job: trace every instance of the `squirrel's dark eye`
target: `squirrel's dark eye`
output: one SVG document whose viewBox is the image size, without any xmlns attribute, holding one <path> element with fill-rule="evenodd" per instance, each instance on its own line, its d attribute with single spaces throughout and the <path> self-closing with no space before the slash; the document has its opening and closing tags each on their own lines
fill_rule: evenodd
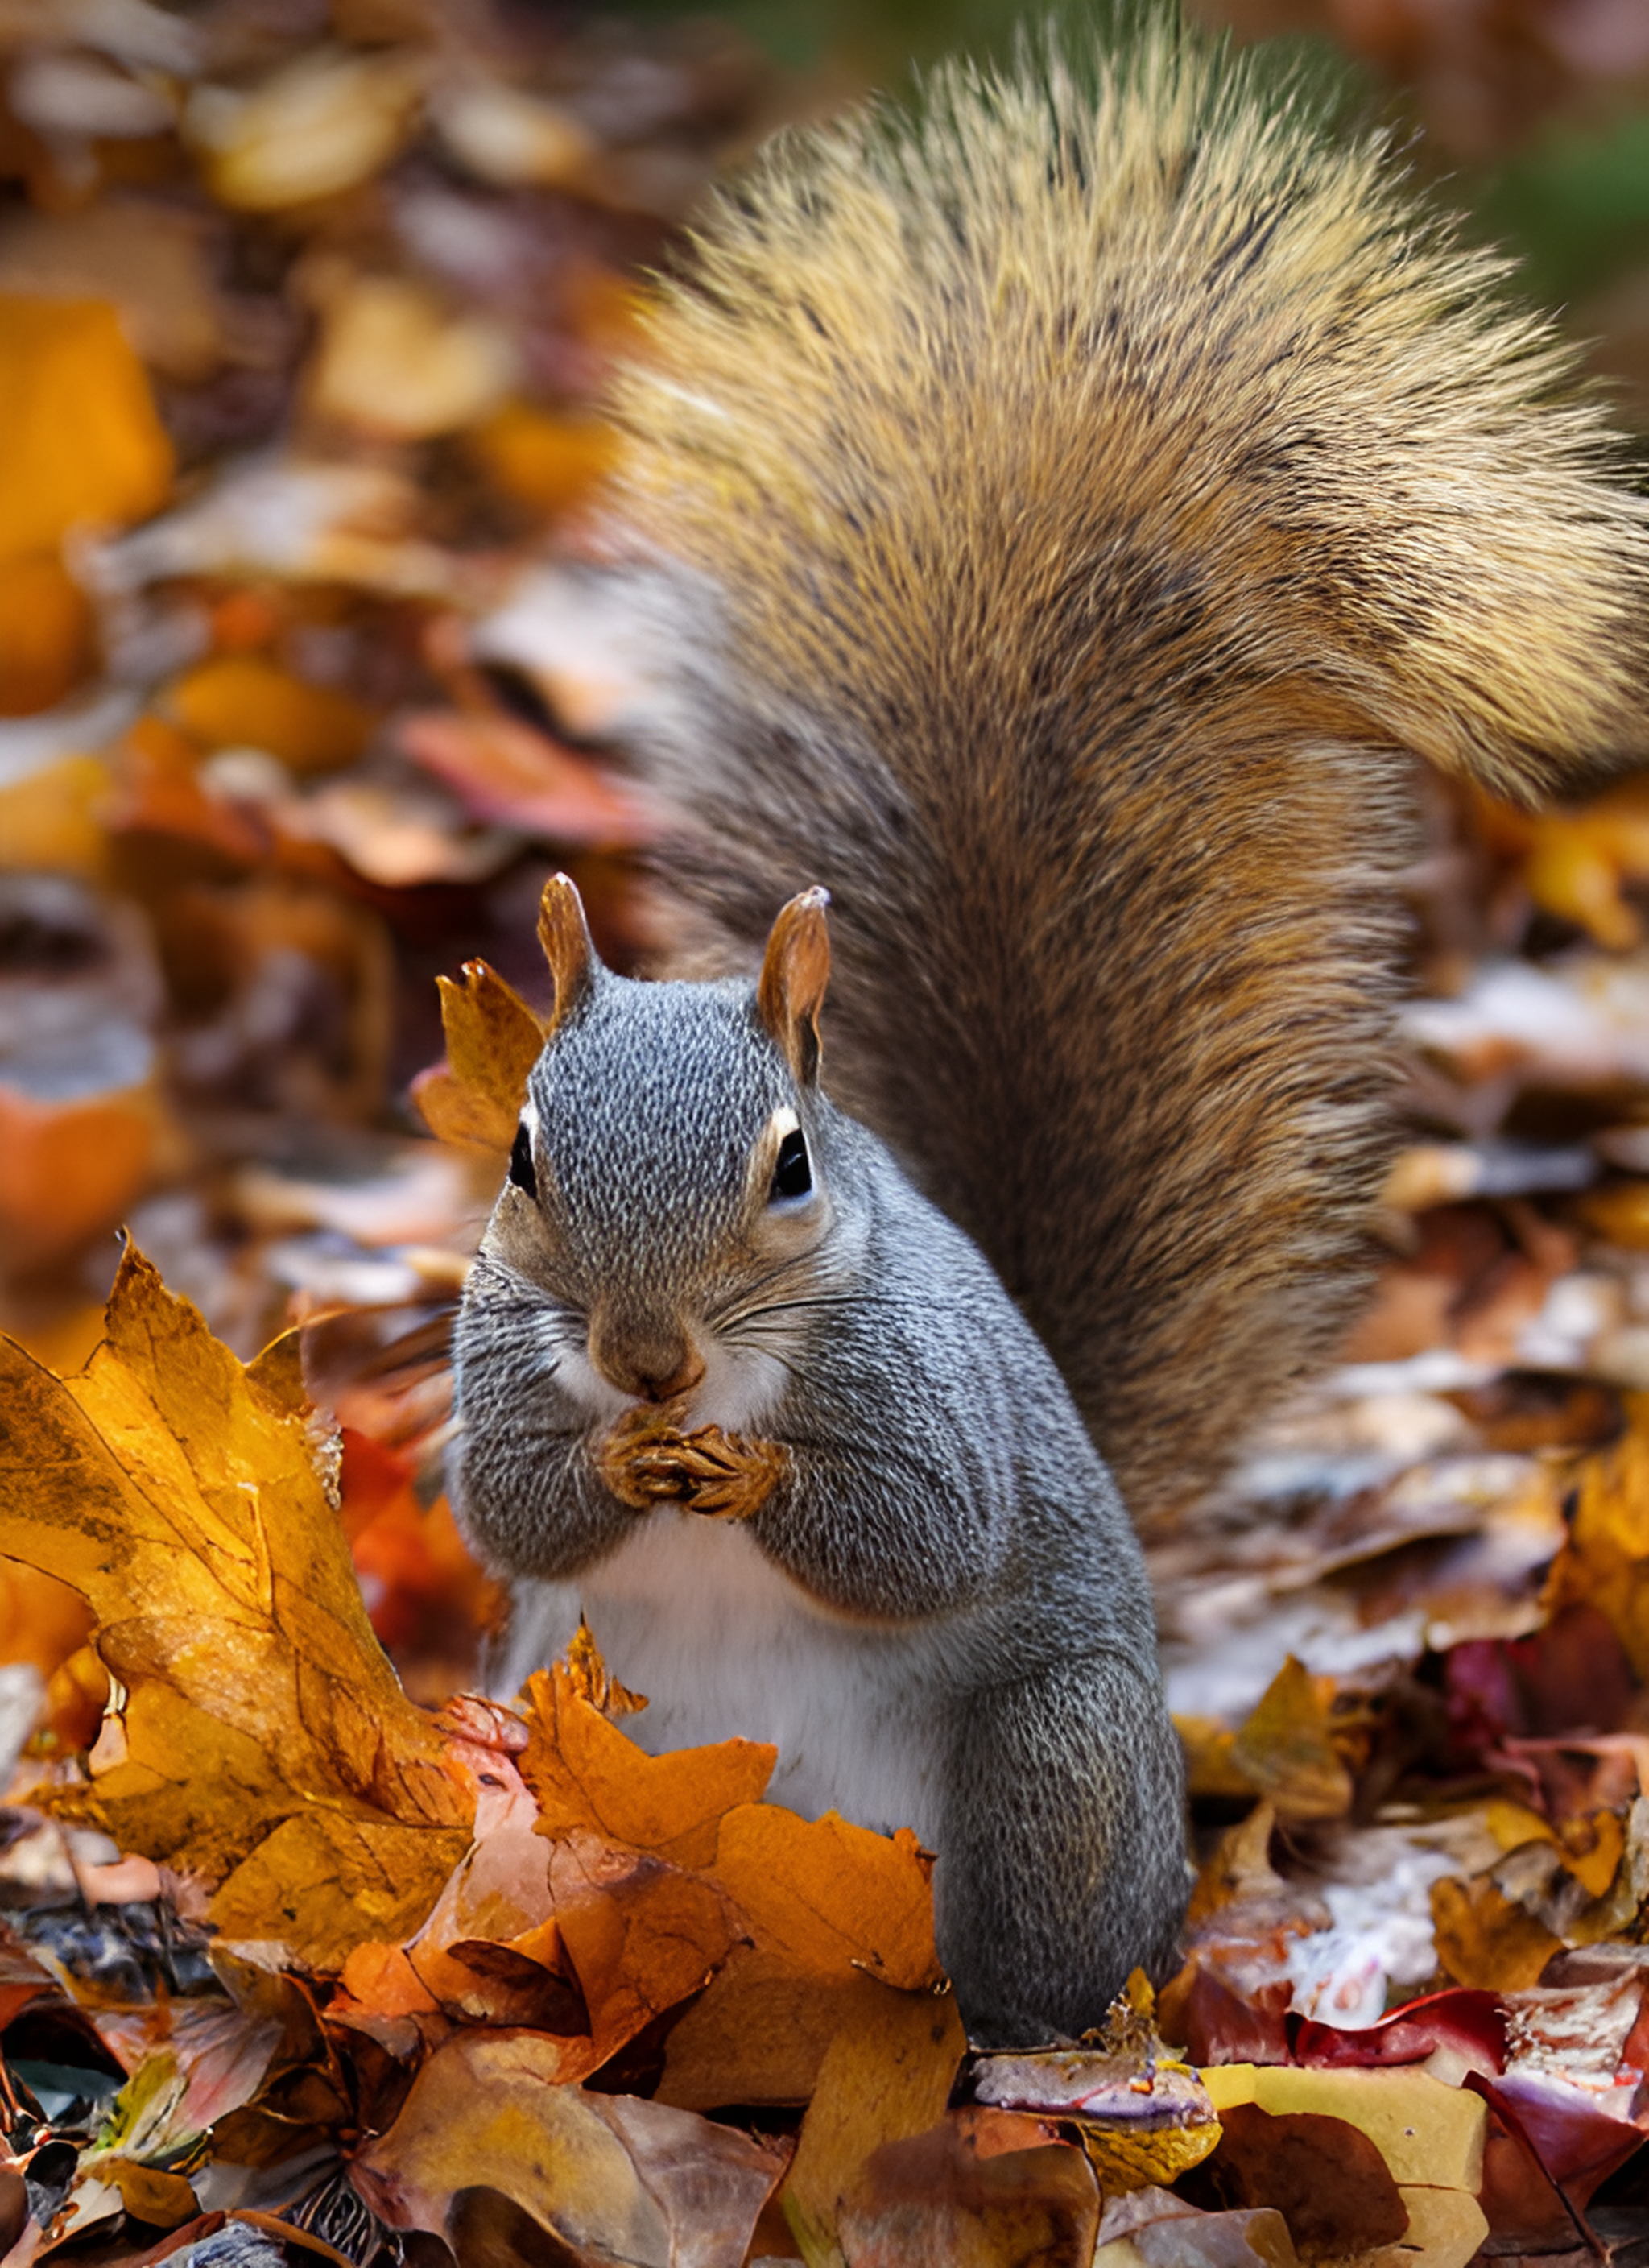
<svg viewBox="0 0 1649 2268">
<path fill-rule="evenodd" d="M 536 1202 L 537 1188 L 529 1130 L 523 1121 L 518 1126 L 511 1152 L 508 1180 Z"/>
<path fill-rule="evenodd" d="M 800 1130 L 792 1130 L 784 1137 L 778 1152 L 771 1187 L 769 1201 L 805 1197 L 812 1188 L 810 1165 L 805 1139 Z"/>
</svg>

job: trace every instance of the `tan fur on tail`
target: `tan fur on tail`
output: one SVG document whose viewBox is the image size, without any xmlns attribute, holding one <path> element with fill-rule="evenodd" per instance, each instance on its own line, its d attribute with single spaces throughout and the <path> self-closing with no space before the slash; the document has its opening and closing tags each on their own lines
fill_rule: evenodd
<svg viewBox="0 0 1649 2268">
<path fill-rule="evenodd" d="M 1264 100 L 1244 67 L 1190 35 L 1160 29 L 1083 89 L 1059 63 L 1002 80 L 941 73 L 916 122 L 875 111 L 779 142 L 714 209 L 617 400 L 631 442 L 616 517 L 677 702 L 639 765 L 677 807 L 681 944 L 753 968 L 777 908 L 806 884 L 828 886 L 836 966 L 824 1023 L 826 1084 L 890 1140 L 929 1193 L 977 1237 L 1054 1351 L 1137 1514 L 1148 1515 L 1215 1471 L 1270 1399 L 1329 1345 L 1361 1281 L 1365 1225 L 1390 1140 L 1383 1057 L 1402 911 L 1389 876 L 1406 854 L 1411 754 L 1514 796 L 1536 797 L 1645 754 L 1644 622 L 1649 535 L 1596 409 L 1564 394 L 1569 360 L 1545 326 L 1501 301 L 1501 269 L 1412 200 L 1380 139 L 1336 145 L 1301 99 Z"/>
</svg>

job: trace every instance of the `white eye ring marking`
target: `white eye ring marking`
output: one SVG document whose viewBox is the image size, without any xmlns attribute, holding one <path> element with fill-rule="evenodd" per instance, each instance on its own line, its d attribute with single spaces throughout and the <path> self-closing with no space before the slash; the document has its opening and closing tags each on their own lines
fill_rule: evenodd
<svg viewBox="0 0 1649 2268">
<path fill-rule="evenodd" d="M 782 1143 L 787 1136 L 799 1130 L 800 1123 L 799 1116 L 794 1108 L 786 1104 L 777 1107 L 769 1121 L 769 1130 L 777 1143 Z"/>
</svg>

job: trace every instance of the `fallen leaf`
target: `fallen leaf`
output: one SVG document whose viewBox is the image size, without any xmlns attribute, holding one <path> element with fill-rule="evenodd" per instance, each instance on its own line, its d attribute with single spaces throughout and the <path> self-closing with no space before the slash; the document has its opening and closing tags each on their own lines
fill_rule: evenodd
<svg viewBox="0 0 1649 2268">
<path fill-rule="evenodd" d="M 516 380 L 519 357 L 507 328 L 482 315 L 456 312 L 425 286 L 400 277 L 362 276 L 331 293 L 324 309 L 321 339 L 309 372 L 309 396 L 314 412 L 372 434 L 420 440 L 473 425 L 496 410 Z"/>
<path fill-rule="evenodd" d="M 407 1700 L 371 1633 L 342 1537 L 310 1457 L 302 1419 L 274 1398 L 129 1247 L 109 1298 L 107 1341 L 78 1378 L 61 1382 L 10 1343 L 0 1343 L 5 1432 L 0 1475 L 0 1550 L 79 1590 L 98 1619 L 97 1649 L 128 1695 L 92 1754 L 91 1788 L 76 1801 L 128 1850 L 197 1872 L 216 1887 L 210 1917 L 226 1936 L 283 1940 L 315 1968 L 337 1967 L 353 1943 L 404 1936 L 422 1918 L 467 1843 L 466 1797 L 444 1762 L 440 1734 Z"/>
<path fill-rule="evenodd" d="M 484 2189 L 505 2198 L 578 2259 L 620 2260 L 644 2268 L 738 2268 L 783 2157 L 747 2136 L 685 2112 L 630 2097 L 593 2095 L 562 2083 L 562 2044 L 540 2034 L 471 2032 L 456 2035 L 428 2058 L 393 2126 L 367 2143 L 351 2162 L 350 2177 L 365 2203 L 393 2229 L 423 2229 L 448 2240 L 474 2223 L 467 2199 Z M 534 2259 L 555 2257 L 541 2234 Z"/>
<path fill-rule="evenodd" d="M 126 2211 L 136 2220 L 163 2229 L 172 2229 L 197 2218 L 201 2206 L 188 2182 L 180 2176 L 129 2160 L 98 2160 L 98 2178 L 116 2186 Z"/>
<path fill-rule="evenodd" d="M 461 983 L 438 977 L 448 1056 L 447 1066 L 424 1072 L 414 1082 L 414 1098 L 432 1131 L 444 1140 L 507 1152 L 513 1141 L 529 1072 L 543 1046 L 543 1027 L 522 998 L 482 961 L 464 963 Z"/>
<path fill-rule="evenodd" d="M 94 656 L 93 621 L 89 600 L 54 551 L 46 551 L 0 563 L 0 716 L 21 716 L 48 709 L 64 700 L 90 670 Z M 6 837 L 8 864 L 16 857 L 9 833 Z"/>
<path fill-rule="evenodd" d="M 605 2062 L 654 2019 L 702 1989 L 745 1933 L 738 1911 L 713 1883 L 650 1855 L 612 1846 L 593 1833 L 559 1838 L 551 1848 L 550 1879 L 556 1923 L 589 2012 L 593 2066 Z"/>
<path fill-rule="evenodd" d="M 107 865 L 108 841 L 105 821 L 114 782 L 107 764 L 95 756 L 70 754 L 48 762 L 0 789 L 0 839 L 5 843 L 7 863 L 12 867 L 101 877 Z"/>
<path fill-rule="evenodd" d="M 1204 2212 L 1176 2193 L 1152 2188 L 1105 2199 L 1093 2268 L 1292 2268 L 1296 2257 L 1285 2220 L 1273 2208 L 1249 2211 Z"/>
<path fill-rule="evenodd" d="M 540 1806 L 539 1833 L 556 1837 L 590 1830 L 681 1867 L 703 1869 L 715 1866 L 721 1822 L 736 1808 L 758 1802 L 773 1771 L 777 1750 L 769 1745 L 740 1740 L 648 1756 L 577 1689 L 573 1670 L 560 1663 L 532 1675 L 527 1687 L 529 1739 L 519 1766 Z"/>
<path fill-rule="evenodd" d="M 1446 1877 L 1431 1887 L 1439 1967 L 1459 1984 L 1507 1991 L 1535 1984 L 1550 1957 L 1562 1949 L 1562 1940 L 1486 1878 L 1465 1881 Z"/>
<path fill-rule="evenodd" d="M 114 310 L 105 302 L 0 295 L 0 560 L 14 561 L 52 552 L 71 527 L 131 520 L 157 510 L 166 500 L 173 471 L 171 446 L 158 420 L 141 364 L 126 341 Z"/>
<path fill-rule="evenodd" d="M 1303 1820 L 1343 1816 L 1351 1804 L 1354 1783 L 1331 1734 L 1328 1704 L 1329 1681 L 1314 1679 L 1291 1654 L 1232 1743 L 1229 1761 L 1281 1815 Z"/>
<path fill-rule="evenodd" d="M 28 1093 L 0 1076 L 0 1231 L 11 1267 L 40 1266 L 114 1226 L 148 1185 L 167 1142 L 167 1119 L 153 1083 L 54 1100 Z"/>
<path fill-rule="evenodd" d="M 1580 1470 L 1570 1530 L 1548 1580 L 1545 1602 L 1550 1611 L 1579 1602 L 1596 1607 L 1615 1627 L 1639 1682 L 1649 1680 L 1649 1435 L 1633 1425 L 1615 1444 L 1587 1459 Z"/>
<path fill-rule="evenodd" d="M 471 431 L 468 443 L 501 489 L 546 516 L 556 517 L 583 499 L 607 473 L 617 455 L 617 434 L 610 425 L 596 420 L 560 417 L 519 401 L 506 403 Z"/>
<path fill-rule="evenodd" d="M 225 323 L 213 284 L 210 224 L 200 215 L 157 199 L 113 199 L 74 212 L 11 211 L 0 233 L 0 291 L 114 302 L 123 328 L 144 363 L 170 377 L 194 383 L 209 375 L 224 354 Z"/>
<path fill-rule="evenodd" d="M 857 2023 L 838 2032 L 824 2056 L 782 2196 L 786 2216 L 810 2268 L 847 2268 L 848 2227 L 855 2216 L 874 2215 L 875 2185 L 870 2161 L 883 2147 L 927 2134 L 942 2118 L 967 2043 L 953 1998 L 918 1992 L 894 1992 L 880 1986 Z"/>
<path fill-rule="evenodd" d="M 1251 2102 L 1231 2105 L 1222 2113 L 1220 2145 L 1206 2163 L 1208 2181 L 1224 2205 L 1243 2207 L 1270 2205 L 1284 2213 L 1299 2257 L 1308 2262 L 1365 2252 L 1401 2240 L 1409 2228 L 1409 2213 L 1380 2149 L 1367 2135 L 1341 2118 L 1314 2112 L 1271 2113 Z"/>
<path fill-rule="evenodd" d="M 426 711 L 401 719 L 396 728 L 396 742 L 414 761 L 449 788 L 475 818 L 536 835 L 561 845 L 621 848 L 647 842 L 655 831 L 638 805 L 586 757 L 576 755 L 530 725 L 503 715 Z"/>
<path fill-rule="evenodd" d="M 314 199 L 333 196 L 371 179 L 393 157 L 413 124 L 420 92 L 418 74 L 401 55 L 356 55 L 322 49 L 302 54 L 245 92 L 202 83 L 195 88 L 185 114 L 185 132 L 201 153 L 211 193 L 225 205 L 255 212 L 278 211 Z"/>
<path fill-rule="evenodd" d="M 1100 2214 L 1099 2183 L 1082 2153 L 1034 2120 L 966 2109 L 951 2112 L 926 2133 L 880 2145 L 865 2162 L 864 2180 L 840 2205 L 839 2234 L 843 2253 L 855 2268 L 905 2268 L 912 2262 L 945 2263 L 945 2268 L 1091 2268 Z"/>
<path fill-rule="evenodd" d="M 831 1814 L 809 1822 L 776 1805 L 749 1804 L 729 1813 L 722 1822 L 713 1874 L 749 1921 L 758 1947 L 786 1955 L 798 1967 L 844 1977 L 855 1969 L 907 1992 L 931 1992 L 943 1979 L 932 1938 L 931 1863 L 909 1830 L 880 1836 Z"/>
<path fill-rule="evenodd" d="M 332 770 L 354 762 L 362 754 L 378 719 L 373 711 L 342 690 L 301 679 L 263 655 L 230 652 L 204 660 L 173 683 L 163 702 L 176 722 L 206 748 L 249 747 L 263 750 L 298 773 Z"/>
<path fill-rule="evenodd" d="M 1203 2073 L 1208 2092 L 1222 2120 L 1236 2107 L 1251 2102 L 1275 2116 L 1309 2113 L 1348 2122 L 1376 2145 L 1395 2183 L 1459 2190 L 1475 2195 L 1481 2180 L 1486 2114 L 1481 2097 L 1412 2069 L 1316 2070 L 1233 2065 L 1207 2068 Z"/>
</svg>

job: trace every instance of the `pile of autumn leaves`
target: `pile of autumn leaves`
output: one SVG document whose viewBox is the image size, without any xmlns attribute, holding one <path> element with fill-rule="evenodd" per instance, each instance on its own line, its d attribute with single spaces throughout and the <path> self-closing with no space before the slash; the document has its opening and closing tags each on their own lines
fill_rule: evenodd
<svg viewBox="0 0 1649 2268">
<path fill-rule="evenodd" d="M 262 2168 L 349 2138 L 353 2188 L 388 2228 L 439 2234 L 463 2258 L 519 2244 L 497 2221 L 556 2232 L 570 2258 L 740 2263 L 783 2177 L 789 2223 L 828 2258 L 857 2173 L 875 2146 L 941 2127 L 966 2043 L 933 1955 L 928 1859 L 908 1832 L 884 1838 L 829 1817 L 812 1824 L 761 1800 L 775 1754 L 747 1741 L 649 1759 L 611 1721 L 634 1705 L 587 1649 L 531 1682 L 525 1717 L 466 1698 L 433 1719 L 408 1701 L 372 1634 L 318 1460 L 290 1340 L 244 1367 L 129 1249 L 109 1300 L 107 1339 L 82 1374 L 63 1381 L 0 1341 L 0 1549 L 82 1594 L 114 1697 L 86 1766 L 48 1771 L 33 1796 L 58 1822 L 91 1823 L 156 1864 L 154 1886 L 184 1922 L 209 1933 L 220 1976 L 235 1979 L 248 2036 L 276 1983 L 311 2030 L 308 2114 L 259 2110 L 270 2054 L 254 2055 L 209 2132 L 132 2142 L 158 2055 L 188 2069 L 188 2025 L 162 2006 L 120 2037 L 133 2077 L 55 2216 L 29 2225 L 23 2259 L 121 2203 L 144 2234 L 126 2257 L 151 2257 L 158 2228 L 210 2226 L 183 2168 L 245 2157 Z M 1099 2192 L 1083 2156 L 1042 2119 L 1001 2111 L 960 2113 L 954 2148 L 967 2154 L 985 2121 L 1014 2242 L 1059 2223 L 1091 2245 Z M 700 2107 L 813 2100 L 801 2144 L 703 2117 Z M 1028 2185 L 1014 2161 L 1046 2156 L 1047 2177 Z M 976 2237 L 991 2223 L 976 2197 L 965 2209 Z M 779 2220 L 758 2249 L 792 2246 Z M 79 1996 L 106 2022 L 107 1993 Z"/>
<path fill-rule="evenodd" d="M 88 1820 L 161 1867 L 163 1884 L 227 1951 L 277 1948 L 296 1970 L 332 1981 L 327 2020 L 423 2066 L 404 2117 L 448 2137 L 453 2169 L 486 2155 L 458 2109 L 490 2122 L 516 2086 L 582 2081 L 692 2001 L 652 2056 L 663 2063 L 653 2098 L 622 2113 L 645 2134 L 659 2119 L 718 2191 L 718 2218 L 753 2224 L 784 2159 L 734 2131 L 682 2120 L 695 2104 L 806 2099 L 832 2037 L 919 2009 L 922 2026 L 955 2032 L 932 1952 L 928 1862 L 909 1834 L 887 1839 L 830 1819 L 811 1824 L 761 1801 L 774 1752 L 746 1742 L 648 1759 L 596 1705 L 622 1705 L 589 1660 L 535 1677 L 526 1720 L 471 1699 L 433 1719 L 408 1701 L 373 1636 L 320 1474 L 288 1343 L 244 1368 L 136 1252 L 128 1252 L 108 1305 L 108 1337 L 83 1374 L 63 1381 L 4 1342 L 0 1541 L 7 1553 L 79 1590 L 98 1619 L 98 1649 L 122 1697 L 91 1755 L 88 1780 L 40 1791 L 59 1818 Z M 357 2169 L 391 2226 L 419 2227 L 436 2175 L 401 2139 Z M 613 2098 L 564 2108 L 567 2147 L 587 2152 Z"/>
</svg>

